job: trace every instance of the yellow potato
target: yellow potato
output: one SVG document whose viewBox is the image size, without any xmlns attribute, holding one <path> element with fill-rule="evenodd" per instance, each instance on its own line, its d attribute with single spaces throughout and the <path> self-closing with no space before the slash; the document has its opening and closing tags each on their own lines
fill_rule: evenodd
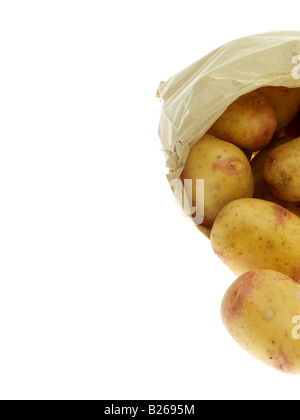
<svg viewBox="0 0 300 420">
<path fill-rule="evenodd" d="M 291 122 L 296 115 L 300 109 L 300 88 L 289 88 L 281 86 L 278 87 L 268 86 L 266 87 L 258 88 L 257 92 L 263 95 L 268 101 L 272 106 L 275 112 L 278 124 L 276 132 L 277 131 L 286 126 Z"/>
<path fill-rule="evenodd" d="M 240 97 L 230 105 L 217 121 L 212 126 L 208 131 L 208 133 L 226 141 L 233 143 L 242 149 L 250 152 L 254 152 L 262 149 L 270 142 L 277 127 L 277 122 L 274 110 L 268 101 L 261 95 L 257 92 L 251 92 Z"/>
<path fill-rule="evenodd" d="M 294 138 L 286 137 L 288 138 L 282 138 L 271 141 L 267 147 L 258 153 L 252 158 L 251 162 L 251 166 L 254 178 L 254 197 L 259 198 L 263 198 L 264 194 L 272 194 L 272 193 L 270 188 L 264 179 L 262 171 L 264 163 L 268 155 L 272 150 L 281 145 L 285 144 Z"/>
<path fill-rule="evenodd" d="M 258 360 L 284 373 L 293 374 L 300 374 L 300 286 L 288 277 L 278 272 L 270 270 L 256 270 L 245 273 L 234 282 L 225 294 L 221 308 L 223 322 L 228 331 L 238 344 Z"/>
<path fill-rule="evenodd" d="M 296 201 L 300 201 L 300 167 L 299 163 L 300 157 L 300 137 L 276 148 L 269 153 L 263 165 L 263 177 L 271 188 L 273 194 L 277 197 L 283 200 L 295 202 Z"/>
<path fill-rule="evenodd" d="M 294 139 L 290 137 L 285 137 L 287 138 L 282 138 L 273 140 L 269 145 L 255 156 L 251 161 L 251 166 L 254 178 L 254 198 L 258 198 L 276 203 L 287 209 L 295 214 L 300 217 L 300 202 L 290 202 L 282 200 L 275 196 L 272 192 L 271 188 L 264 179 L 262 170 L 267 157 L 272 150 L 279 146 L 289 142 Z"/>
<path fill-rule="evenodd" d="M 204 179 L 204 224 L 208 226 L 212 225 L 218 213 L 224 205 L 238 198 L 245 197 L 252 197 L 253 193 L 253 177 L 249 161 L 242 151 L 239 148 L 232 144 L 218 139 L 213 136 L 206 134 L 198 142 L 195 146 L 191 149 L 181 176 L 182 181 L 189 179 L 193 180 L 193 187 L 192 196 L 188 195 L 189 203 L 196 207 L 196 179 Z"/>
<path fill-rule="evenodd" d="M 211 243 L 214 251 L 228 267 L 232 271 L 238 276 L 248 271 L 259 269 L 270 269 L 283 273 L 297 281 L 300 280 L 300 218 L 286 209 L 272 202 L 251 198 L 242 198 L 228 204 L 221 210 L 216 219 L 211 232 Z"/>
</svg>

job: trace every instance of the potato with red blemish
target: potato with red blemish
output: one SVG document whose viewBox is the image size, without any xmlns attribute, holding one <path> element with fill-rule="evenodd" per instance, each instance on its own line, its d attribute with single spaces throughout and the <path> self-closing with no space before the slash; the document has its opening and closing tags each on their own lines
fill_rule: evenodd
<svg viewBox="0 0 300 420">
<path fill-rule="evenodd" d="M 292 278 L 296 281 L 300 281 L 300 218 L 286 209 L 277 204 L 268 201 L 252 198 L 243 198 L 234 201 L 225 206 L 218 214 L 211 231 L 211 243 L 214 251 L 227 266 L 233 272 L 238 276 L 248 271 L 259 269 L 269 269 L 278 271 Z"/>
<path fill-rule="evenodd" d="M 190 205 L 196 208 L 196 179 L 204 179 L 204 225 L 211 227 L 218 213 L 222 207 L 232 201 L 242 197 L 252 197 L 253 193 L 253 177 L 249 161 L 245 155 L 239 148 L 232 144 L 218 139 L 213 136 L 205 134 L 191 149 L 181 176 L 181 181 L 192 180 L 193 189 L 191 193 L 186 187 L 186 191 Z"/>
<path fill-rule="evenodd" d="M 271 189 L 273 194 L 280 199 L 287 201 L 295 202 L 300 201 L 300 137 L 276 148 L 269 153 L 263 165 L 263 174 L 264 178 Z"/>
<path fill-rule="evenodd" d="M 258 92 L 254 91 L 247 94 L 243 95 L 233 102 L 217 120 L 208 131 L 208 133 L 226 141 L 233 143 L 243 150 L 250 152 L 254 152 L 262 149 L 268 145 L 272 138 L 277 127 L 277 121 L 275 111 L 269 102 Z"/>
<path fill-rule="evenodd" d="M 230 335 L 235 339 L 238 344 L 254 357 L 271 367 L 288 374 L 300 374 L 300 286 L 287 276 L 277 271 L 261 269 L 248 272 L 239 277 L 230 287 L 224 296 L 221 308 L 223 322 Z"/>
</svg>

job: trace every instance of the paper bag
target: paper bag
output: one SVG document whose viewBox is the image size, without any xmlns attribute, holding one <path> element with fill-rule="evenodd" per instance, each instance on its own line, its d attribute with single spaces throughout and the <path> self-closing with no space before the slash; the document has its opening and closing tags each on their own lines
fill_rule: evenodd
<svg viewBox="0 0 300 420">
<path fill-rule="evenodd" d="M 300 87 L 300 32 L 292 31 L 277 31 L 245 37 L 226 44 L 217 49 L 172 77 L 166 82 L 161 82 L 158 88 L 157 96 L 161 98 L 163 102 L 159 125 L 159 135 L 166 157 L 166 163 L 169 171 L 167 177 L 169 181 L 179 177 L 182 171 L 191 147 L 201 138 L 232 102 L 242 95 L 263 86 L 273 86 Z"/>
<path fill-rule="evenodd" d="M 240 96 L 263 86 L 273 86 L 300 87 L 300 31 L 277 31 L 245 37 L 226 44 L 217 49 L 172 77 L 166 82 L 161 82 L 158 88 L 157 95 L 163 102 L 159 125 L 159 135 L 166 158 L 166 165 L 168 169 L 167 177 L 170 183 L 179 178 L 190 150 L 224 112 L 228 106 Z M 211 228 L 201 225 L 197 228 L 209 238 Z"/>
</svg>

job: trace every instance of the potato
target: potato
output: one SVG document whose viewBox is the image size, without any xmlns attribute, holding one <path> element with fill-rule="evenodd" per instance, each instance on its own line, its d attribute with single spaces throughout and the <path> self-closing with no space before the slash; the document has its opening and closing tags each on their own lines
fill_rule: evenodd
<svg viewBox="0 0 300 420">
<path fill-rule="evenodd" d="M 247 151 L 254 152 L 262 149 L 270 142 L 277 127 L 277 122 L 275 112 L 273 108 L 265 98 L 257 92 L 254 91 L 240 97 L 230 105 L 217 121 L 212 126 L 208 131 L 208 133 L 226 141 L 230 142 Z"/>
<path fill-rule="evenodd" d="M 238 198 L 245 197 L 252 197 L 253 193 L 253 177 L 249 161 L 242 151 L 234 145 L 206 134 L 191 149 L 181 176 L 182 181 L 189 179 L 193 179 L 193 189 L 192 196 L 187 193 L 190 204 L 196 207 L 196 179 L 204 179 L 204 225 L 211 226 L 222 207 L 228 203 Z"/>
<path fill-rule="evenodd" d="M 254 198 L 258 198 L 276 203 L 287 209 L 295 214 L 300 217 L 300 202 L 290 202 L 282 200 L 277 197 L 273 194 L 270 186 L 268 185 L 263 176 L 263 166 L 269 153 L 274 149 L 293 140 L 293 137 L 282 138 L 273 140 L 269 145 L 255 156 L 251 161 L 251 166 L 254 178 Z"/>
<path fill-rule="evenodd" d="M 246 150 L 241 149 L 242 151 L 245 155 L 249 161 L 250 162 L 252 158 L 253 154 L 253 153 Z"/>
<path fill-rule="evenodd" d="M 287 275 L 296 281 L 300 281 L 300 218 L 286 209 L 274 203 L 254 198 L 244 198 L 234 201 L 225 206 L 218 215 L 212 228 L 211 235 L 211 243 L 214 251 L 227 266 L 233 272 L 238 276 L 248 271 L 259 269 L 271 269 Z"/>
<path fill-rule="evenodd" d="M 263 166 L 263 177 L 271 188 L 273 194 L 280 199 L 288 201 L 300 201 L 300 166 L 299 162 L 300 156 L 300 136 L 298 138 L 276 148 L 269 153 Z"/>
<path fill-rule="evenodd" d="M 285 275 L 272 270 L 254 270 L 244 274 L 233 283 L 224 296 L 221 308 L 222 320 L 227 330 L 240 346 L 260 361 L 284 373 L 293 374 L 300 374 L 300 286 Z"/>
<path fill-rule="evenodd" d="M 272 106 L 275 112 L 277 121 L 278 123 L 276 131 L 281 129 L 289 124 L 300 110 L 300 88 L 289 88 L 281 86 L 267 86 L 267 87 L 258 88 L 257 92 L 264 96 Z"/>
</svg>

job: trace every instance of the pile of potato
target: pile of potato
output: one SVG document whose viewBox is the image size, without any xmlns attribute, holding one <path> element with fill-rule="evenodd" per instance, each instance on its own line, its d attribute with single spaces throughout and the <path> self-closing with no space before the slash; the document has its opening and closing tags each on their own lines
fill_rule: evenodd
<svg viewBox="0 0 300 420">
<path fill-rule="evenodd" d="M 182 181 L 192 179 L 195 187 L 197 179 L 204 179 L 204 218 L 203 227 L 209 232 L 213 250 L 235 275 L 239 276 L 229 289 L 223 299 L 221 312 L 223 321 L 230 334 L 242 347 L 259 360 L 285 373 L 300 374 L 300 99 L 300 88 L 292 88 L 266 86 L 242 96 L 232 103 L 201 139 L 191 149 L 181 176 Z M 187 191 L 190 204 L 196 207 L 196 192 L 194 187 L 192 193 Z"/>
</svg>

